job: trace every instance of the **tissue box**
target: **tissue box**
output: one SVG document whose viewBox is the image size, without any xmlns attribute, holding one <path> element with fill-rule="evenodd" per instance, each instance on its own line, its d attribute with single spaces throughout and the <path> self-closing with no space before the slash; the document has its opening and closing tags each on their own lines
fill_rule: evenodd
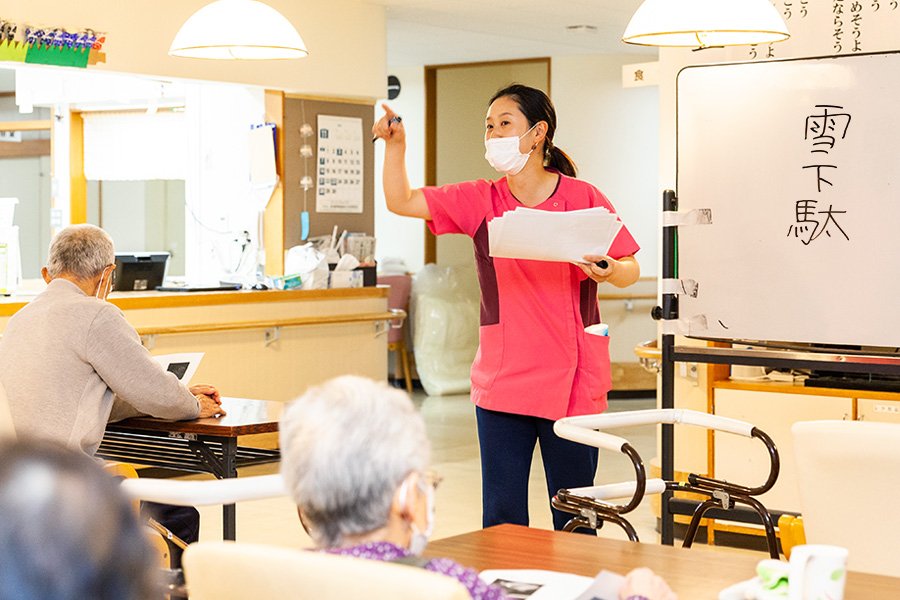
<svg viewBox="0 0 900 600">
<path fill-rule="evenodd" d="M 330 287 L 373 287 L 377 285 L 377 268 L 376 264 L 371 266 L 360 266 L 350 272 L 356 272 L 361 273 L 362 279 L 362 283 L 359 285 L 354 285 L 350 286 L 342 285 L 338 286 L 330 285 Z M 328 264 L 332 275 L 334 274 L 334 270 L 335 264 Z"/>
<path fill-rule="evenodd" d="M 346 288 L 363 287 L 363 273 L 357 269 L 352 270 L 347 270 L 333 271 L 330 273 L 329 284 L 329 288 Z"/>
</svg>

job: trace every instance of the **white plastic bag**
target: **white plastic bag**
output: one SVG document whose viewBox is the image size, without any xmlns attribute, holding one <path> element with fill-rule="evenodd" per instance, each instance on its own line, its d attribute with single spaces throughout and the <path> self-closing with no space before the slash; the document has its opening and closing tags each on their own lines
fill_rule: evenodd
<svg viewBox="0 0 900 600">
<path fill-rule="evenodd" d="M 418 375 L 427 394 L 434 396 L 467 393 L 471 387 L 470 378 L 471 368 L 478 346 L 480 293 L 474 267 L 440 267 L 434 264 L 428 264 L 415 276 L 411 297 L 411 311 L 413 315 L 414 351 Z"/>
<path fill-rule="evenodd" d="M 325 255 L 317 250 L 311 243 L 300 246 L 294 246 L 288 250 L 285 260 L 285 275 L 300 275 L 302 282 L 300 289 L 324 289 L 328 288 L 329 270 Z"/>
</svg>

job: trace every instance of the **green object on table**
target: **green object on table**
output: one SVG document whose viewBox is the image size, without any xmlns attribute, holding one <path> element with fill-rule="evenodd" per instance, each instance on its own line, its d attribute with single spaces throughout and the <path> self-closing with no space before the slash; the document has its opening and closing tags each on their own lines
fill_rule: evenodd
<svg viewBox="0 0 900 600">
<path fill-rule="evenodd" d="M 788 577 L 789 567 L 788 563 L 771 559 L 759 561 L 757 568 L 757 573 L 761 581 L 760 588 L 766 591 L 766 598 L 784 597 L 788 597 L 788 590 L 789 582 Z"/>
</svg>

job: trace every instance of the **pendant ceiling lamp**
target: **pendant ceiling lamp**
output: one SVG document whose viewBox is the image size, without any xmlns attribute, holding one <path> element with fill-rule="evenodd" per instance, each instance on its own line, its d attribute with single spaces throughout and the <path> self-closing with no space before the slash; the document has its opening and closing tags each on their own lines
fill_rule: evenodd
<svg viewBox="0 0 900 600">
<path fill-rule="evenodd" d="M 790 35 L 784 22 L 777 10 L 769 0 L 644 0 L 630 21 L 623 35 L 623 42 L 638 45 L 706 48 L 711 47 L 770 43 L 786 40 Z"/>
<path fill-rule="evenodd" d="M 298 32 L 288 20 L 276 10 L 257 0 L 218 0 L 205 6 L 192 15 L 182 26 L 176 35 L 169 50 L 169 55 L 182 57 L 227 60 L 261 60 L 301 58 L 309 54 Z"/>
</svg>

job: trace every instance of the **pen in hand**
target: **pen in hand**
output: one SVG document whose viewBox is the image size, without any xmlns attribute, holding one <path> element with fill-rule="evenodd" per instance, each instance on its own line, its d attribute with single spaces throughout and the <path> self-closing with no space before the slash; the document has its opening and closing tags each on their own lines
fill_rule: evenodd
<svg viewBox="0 0 900 600">
<path fill-rule="evenodd" d="M 388 126 L 391 123 L 398 123 L 402 122 L 402 118 L 398 115 L 393 116 L 388 122 Z M 378 136 L 374 136 L 372 140 L 373 144 L 378 138 Z"/>
</svg>

